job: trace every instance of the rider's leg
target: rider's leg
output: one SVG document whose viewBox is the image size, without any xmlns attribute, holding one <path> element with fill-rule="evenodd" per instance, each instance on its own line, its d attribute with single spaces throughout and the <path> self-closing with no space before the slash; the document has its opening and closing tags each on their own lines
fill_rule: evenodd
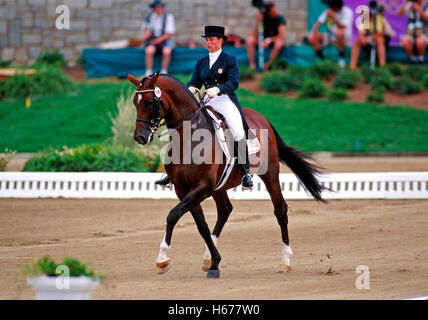
<svg viewBox="0 0 428 320">
<path fill-rule="evenodd" d="M 251 188 L 253 185 L 249 172 L 250 167 L 246 137 L 243 122 L 240 111 L 232 102 L 229 98 L 227 98 L 222 96 L 212 100 L 213 101 L 212 105 L 215 110 L 223 115 L 226 123 L 232 135 L 235 142 L 235 153 L 238 158 L 238 164 L 241 170 L 242 184 L 244 188 Z"/>
</svg>

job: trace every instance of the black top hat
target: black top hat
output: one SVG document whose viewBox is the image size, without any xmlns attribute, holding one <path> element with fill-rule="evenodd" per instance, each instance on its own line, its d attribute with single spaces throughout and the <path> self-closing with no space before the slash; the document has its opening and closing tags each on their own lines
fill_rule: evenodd
<svg viewBox="0 0 428 320">
<path fill-rule="evenodd" d="M 161 0 L 157 0 L 153 1 L 150 5 L 150 8 L 153 8 L 157 6 L 161 6 L 163 7 L 165 6 L 165 2 L 164 4 Z"/>
<path fill-rule="evenodd" d="M 204 37 L 210 37 L 212 36 L 221 37 L 224 39 L 228 38 L 225 35 L 225 28 L 222 26 L 205 26 L 205 34 L 201 36 Z"/>
</svg>

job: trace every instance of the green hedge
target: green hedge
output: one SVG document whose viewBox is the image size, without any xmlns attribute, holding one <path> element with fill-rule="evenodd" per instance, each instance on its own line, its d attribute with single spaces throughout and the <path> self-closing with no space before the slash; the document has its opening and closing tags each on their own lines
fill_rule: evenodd
<svg viewBox="0 0 428 320">
<path fill-rule="evenodd" d="M 159 156 L 152 157 L 145 155 L 138 151 L 132 151 L 126 148 L 120 146 L 94 144 L 90 145 L 82 145 L 76 148 L 72 149 L 64 147 L 63 150 L 57 150 L 49 149 L 34 157 L 27 161 L 22 171 L 71 172 L 87 172 L 91 171 L 114 172 L 153 172 L 157 171 L 160 165 L 160 160 Z"/>
<path fill-rule="evenodd" d="M 60 69 L 46 65 L 44 65 L 31 77 L 21 73 L 17 73 L 16 75 L 9 77 L 4 81 L 0 81 L 0 99 L 9 98 L 24 98 L 32 96 L 42 96 L 50 94 L 63 94 L 74 90 L 74 86 L 68 76 L 63 73 Z"/>
</svg>

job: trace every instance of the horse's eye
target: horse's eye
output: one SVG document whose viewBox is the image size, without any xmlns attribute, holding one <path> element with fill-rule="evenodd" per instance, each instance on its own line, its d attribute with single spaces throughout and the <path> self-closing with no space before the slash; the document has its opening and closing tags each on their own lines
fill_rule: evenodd
<svg viewBox="0 0 428 320">
<path fill-rule="evenodd" d="M 151 101 L 145 101 L 144 103 L 146 107 L 150 107 L 152 103 Z"/>
</svg>

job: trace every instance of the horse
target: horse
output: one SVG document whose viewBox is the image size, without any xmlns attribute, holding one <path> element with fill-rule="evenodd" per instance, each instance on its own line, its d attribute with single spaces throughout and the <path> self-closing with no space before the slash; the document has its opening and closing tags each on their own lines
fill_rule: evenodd
<svg viewBox="0 0 428 320">
<path fill-rule="evenodd" d="M 165 170 L 174 186 L 176 195 L 180 201 L 167 215 L 165 232 L 156 261 L 156 269 L 159 274 L 167 272 L 171 263 L 168 253 L 170 249 L 173 230 L 178 221 L 186 212 L 190 211 L 200 234 L 205 242 L 206 251 L 203 257 L 203 270 L 207 272 L 207 278 L 218 278 L 221 257 L 217 248 L 217 242 L 224 226 L 233 208 L 227 193 L 228 189 L 241 185 L 239 169 L 235 164 L 227 181 L 220 189 L 215 189 L 226 164 L 222 161 L 209 161 L 197 164 L 192 160 L 184 162 L 183 144 L 188 143 L 183 135 L 185 121 L 190 122 L 192 132 L 198 129 L 205 129 L 214 134 L 212 120 L 207 115 L 206 106 L 202 105 L 181 81 L 172 76 L 156 73 L 140 80 L 128 73 L 128 78 L 136 87 L 133 102 L 136 108 L 137 114 L 134 136 L 135 141 L 142 145 L 150 143 L 159 127 L 164 125 L 170 130 L 177 130 L 177 139 L 170 139 L 171 150 L 181 151 L 178 162 L 165 164 Z M 286 271 L 291 271 L 290 259 L 293 253 L 290 246 L 288 231 L 288 207 L 282 195 L 279 179 L 280 162 L 287 165 L 297 177 L 305 189 L 319 202 L 326 202 L 322 197 L 323 186 L 318 179 L 323 170 L 307 153 L 286 145 L 270 122 L 261 114 L 250 108 L 242 108 L 249 126 L 261 141 L 260 134 L 263 128 L 267 133 L 267 143 L 261 143 L 258 154 L 266 166 L 268 170 L 258 175 L 264 183 L 271 198 L 274 208 L 274 214 L 281 229 L 282 245 L 280 268 Z M 204 217 L 201 203 L 210 196 L 215 200 L 217 211 L 217 220 L 212 233 Z M 203 143 L 214 149 L 219 142 L 215 139 L 209 141 L 204 139 Z M 196 143 L 191 141 L 191 151 L 196 147 Z"/>
</svg>

